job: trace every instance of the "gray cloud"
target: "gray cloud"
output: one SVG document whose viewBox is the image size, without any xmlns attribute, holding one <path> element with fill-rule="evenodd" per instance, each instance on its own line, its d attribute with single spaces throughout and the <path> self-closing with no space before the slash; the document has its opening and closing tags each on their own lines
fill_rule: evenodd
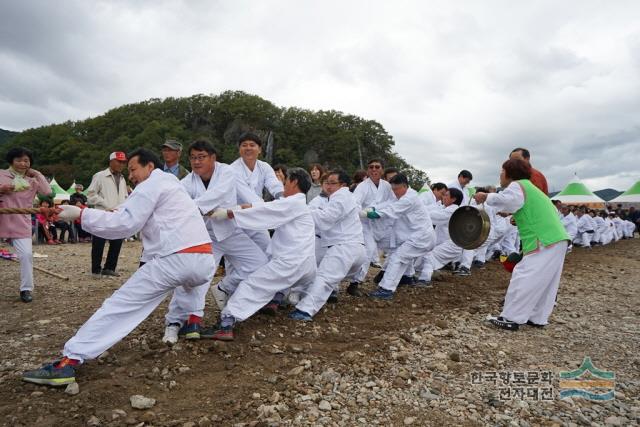
<svg viewBox="0 0 640 427">
<path fill-rule="evenodd" d="M 452 181 L 462 167 L 473 171 L 476 184 L 496 183 L 500 165 L 512 148 L 523 145 L 532 151 L 533 164 L 547 175 L 552 189 L 561 189 L 576 171 L 593 189 L 611 186 L 623 190 L 639 178 L 640 106 L 640 32 L 637 18 L 640 6 L 632 0 L 605 5 L 590 1 L 507 3 L 500 1 L 474 2 L 297 2 L 285 0 L 271 2 L 149 1 L 26 1 L 1 3 L 0 24 L 0 127 L 17 130 L 39 125 L 94 116 L 116 106 L 153 97 L 180 96 L 236 89 L 258 94 L 282 106 L 341 110 L 381 122 L 395 138 L 397 151 L 436 180 Z"/>
</svg>

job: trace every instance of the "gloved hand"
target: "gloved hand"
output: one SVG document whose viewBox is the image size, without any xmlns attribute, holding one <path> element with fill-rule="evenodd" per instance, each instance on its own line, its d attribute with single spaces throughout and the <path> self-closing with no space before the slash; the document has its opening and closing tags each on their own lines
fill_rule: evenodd
<svg viewBox="0 0 640 427">
<path fill-rule="evenodd" d="M 209 214 L 209 216 L 216 220 L 223 220 L 228 218 L 227 211 L 227 209 L 218 208 L 213 211 L 213 213 Z"/>
<path fill-rule="evenodd" d="M 74 221 L 80 217 L 82 212 L 82 208 L 72 205 L 59 205 L 58 208 L 60 211 L 58 217 L 61 221 L 68 222 Z"/>
<path fill-rule="evenodd" d="M 360 218 L 364 219 L 367 218 L 368 213 L 376 209 L 369 207 L 360 211 L 359 214 Z"/>
<path fill-rule="evenodd" d="M 372 219 L 378 219 L 382 217 L 376 212 L 374 208 L 373 209 L 373 210 L 367 213 L 367 218 Z"/>
</svg>

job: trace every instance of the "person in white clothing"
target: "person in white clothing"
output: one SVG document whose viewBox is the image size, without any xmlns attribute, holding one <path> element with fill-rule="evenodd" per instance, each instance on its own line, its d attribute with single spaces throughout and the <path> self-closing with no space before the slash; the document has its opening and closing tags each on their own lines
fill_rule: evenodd
<svg viewBox="0 0 640 427">
<path fill-rule="evenodd" d="M 325 304 L 331 295 L 336 292 L 342 280 L 348 280 L 358 273 L 363 263 L 367 262 L 361 223 L 359 216 L 360 208 L 352 194 L 349 190 L 350 178 L 344 171 L 332 171 L 327 177 L 325 184 L 328 194 L 328 203 L 321 209 L 312 209 L 311 213 L 314 221 L 316 230 L 321 233 L 321 245 L 326 249 L 318 268 L 315 280 L 306 292 L 305 296 L 296 304 L 295 309 L 288 316 L 294 320 L 309 321 L 316 315 Z"/>
<path fill-rule="evenodd" d="M 418 192 L 420 198 L 428 209 L 431 209 L 435 207 L 439 204 L 442 205 L 442 200 L 448 188 L 446 184 L 439 182 L 437 182 L 429 188 L 425 182 L 425 186 Z"/>
<path fill-rule="evenodd" d="M 435 226 L 436 241 L 433 250 L 426 254 L 423 260 L 422 269 L 420 273 L 418 283 L 426 285 L 431 282 L 433 271 L 441 268 L 447 264 L 460 258 L 463 249 L 459 247 L 450 239 L 448 224 L 452 214 L 458 209 L 463 199 L 463 194 L 458 188 L 449 188 L 445 194 L 442 208 L 429 211 L 431 223 Z"/>
<path fill-rule="evenodd" d="M 259 160 L 259 157 L 262 152 L 262 142 L 258 135 L 248 132 L 241 134 L 238 140 L 238 145 L 240 157 L 230 164 L 234 171 L 238 180 L 252 190 L 252 193 L 247 193 L 243 191 L 238 191 L 238 204 L 249 204 L 256 205 L 264 202 L 263 197 L 265 189 L 275 200 L 283 196 L 283 184 L 276 176 L 272 167 L 266 162 Z M 247 234 L 266 252 L 269 245 L 269 235 L 267 230 L 247 230 Z"/>
<path fill-rule="evenodd" d="M 374 220 L 378 220 L 389 217 L 395 220 L 393 231 L 395 244 L 389 256 L 384 275 L 381 280 L 376 291 L 369 294 L 370 297 L 388 300 L 392 299 L 402 276 L 412 267 L 415 261 L 425 256 L 433 247 L 435 243 L 435 233 L 426 208 L 415 190 L 409 188 L 407 177 L 403 174 L 398 174 L 391 179 L 390 184 L 397 201 L 367 212 L 367 217 Z"/>
<path fill-rule="evenodd" d="M 287 176 L 284 183 L 284 197 L 270 202 L 262 203 L 256 206 L 248 206 L 241 210 L 222 210 L 220 213 L 235 221 L 236 225 L 243 229 L 261 230 L 275 229 L 270 246 L 271 260 L 258 269 L 241 282 L 236 290 L 230 297 L 221 313 L 220 322 L 214 327 L 201 331 L 201 338 L 211 338 L 217 340 L 230 341 L 234 339 L 234 326 L 237 321 L 243 321 L 252 316 L 279 293 L 287 291 L 304 293 L 313 282 L 316 274 L 316 265 L 314 245 L 315 227 L 311 212 L 306 203 L 306 193 L 311 185 L 311 178 L 305 170 L 300 168 L 292 168 L 287 170 Z"/>
<path fill-rule="evenodd" d="M 161 170 L 162 163 L 153 153 L 145 149 L 138 149 L 128 155 L 129 177 L 136 187 L 127 200 L 114 211 L 107 211 L 63 205 L 60 219 L 68 221 L 80 218 L 84 229 L 105 239 L 119 239 L 141 232 L 143 247 L 141 260 L 144 264 L 110 297 L 106 299 L 102 305 L 65 345 L 62 360 L 24 373 L 23 380 L 30 382 L 55 386 L 67 384 L 75 381 L 75 367 L 84 361 L 96 358 L 127 335 L 152 313 L 174 288 L 183 287 L 188 290 L 209 284 L 213 278 L 214 259 L 210 239 L 200 212 L 176 177 Z"/>
<path fill-rule="evenodd" d="M 229 165 L 217 162 L 217 152 L 210 142 L 203 139 L 195 140 L 189 147 L 188 152 L 192 171 L 180 181 L 189 195 L 194 200 L 203 216 L 217 209 L 235 208 L 237 200 L 237 185 L 234 173 Z M 215 301 L 221 310 L 224 306 L 228 295 L 232 294 L 239 283 L 268 261 L 266 255 L 246 233 L 230 221 L 217 221 L 206 215 L 205 221 L 209 235 L 212 240 L 213 251 L 215 260 L 214 271 L 216 270 L 222 256 L 224 256 L 228 267 L 233 265 L 233 272 L 212 288 Z M 206 294 L 209 289 L 209 285 L 196 288 L 195 293 L 180 287 L 175 290 L 166 317 L 166 327 L 163 342 L 172 345 L 177 342 L 179 332 L 187 339 L 199 339 L 202 319 L 204 312 Z M 195 305 L 191 298 L 197 298 L 198 311 L 187 311 Z"/>
<path fill-rule="evenodd" d="M 583 206 L 576 211 L 577 215 L 577 234 L 573 241 L 575 243 L 583 247 L 590 249 L 591 247 L 591 237 L 594 233 L 594 225 L 592 220 L 590 216 L 586 213 L 586 210 Z"/>
<path fill-rule="evenodd" d="M 326 173 L 320 177 L 321 192 L 308 203 L 308 207 L 312 210 L 321 210 L 325 208 L 329 201 L 328 196 L 329 187 L 326 183 L 327 177 L 328 177 Z M 322 233 L 316 224 L 315 233 L 315 252 L 317 265 L 319 265 L 325 253 L 327 248 L 323 247 L 321 235 Z"/>
<path fill-rule="evenodd" d="M 461 205 L 467 205 L 470 200 L 468 188 L 469 183 L 472 181 L 473 177 L 470 171 L 466 170 L 461 170 L 456 180 L 448 184 L 447 188 L 455 188 L 461 191 L 463 195 L 463 200 Z"/>
<path fill-rule="evenodd" d="M 353 193 L 355 198 L 361 209 L 365 209 L 375 206 L 379 206 L 385 203 L 395 201 L 396 199 L 391 189 L 390 184 L 382 179 L 383 169 L 383 164 L 381 160 L 377 159 L 371 159 L 368 163 L 368 177 L 356 187 Z M 379 252 L 378 245 L 375 239 L 371 220 L 367 218 L 362 218 L 363 233 L 368 262 L 363 264 L 361 269 L 347 289 L 347 292 L 353 296 L 360 296 L 362 295 L 358 288 L 360 282 L 364 281 L 370 265 L 381 267 L 379 260 Z"/>
<path fill-rule="evenodd" d="M 577 234 L 578 236 L 577 220 L 575 216 L 571 211 L 567 205 L 562 205 L 560 211 L 562 215 L 561 221 L 565 229 L 569 235 L 571 240 L 568 246 L 568 251 L 571 251 L 572 247 L 572 243 L 576 238 Z"/>
</svg>

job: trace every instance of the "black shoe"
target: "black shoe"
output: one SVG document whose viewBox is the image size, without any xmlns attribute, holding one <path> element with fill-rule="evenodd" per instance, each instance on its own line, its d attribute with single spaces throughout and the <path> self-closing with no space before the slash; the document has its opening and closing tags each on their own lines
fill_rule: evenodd
<svg viewBox="0 0 640 427">
<path fill-rule="evenodd" d="M 454 271 L 454 267 L 452 263 L 449 263 L 445 265 L 441 268 L 441 270 L 446 271 Z"/>
<path fill-rule="evenodd" d="M 458 269 L 454 271 L 454 275 L 459 276 L 468 276 L 471 274 L 470 270 L 466 267 L 459 267 Z"/>
<path fill-rule="evenodd" d="M 488 316 L 487 319 L 490 325 L 497 328 L 502 329 L 513 331 L 517 331 L 519 328 L 519 324 L 508 320 L 500 316 L 496 317 L 497 316 Z"/>
<path fill-rule="evenodd" d="M 327 301 L 329 303 L 337 303 L 338 301 L 338 293 L 337 291 L 333 291 L 330 295 Z"/>
<path fill-rule="evenodd" d="M 25 303 L 29 303 L 33 301 L 32 292 L 27 290 L 25 291 L 20 291 L 20 299 Z"/>
<path fill-rule="evenodd" d="M 120 277 L 120 274 L 114 271 L 115 270 L 103 269 L 101 272 L 102 275 L 105 276 Z"/>
<path fill-rule="evenodd" d="M 478 268 L 479 269 L 483 269 L 485 265 L 485 262 L 480 261 L 476 260 L 475 259 L 472 263 L 472 267 Z"/>
<path fill-rule="evenodd" d="M 400 280 L 399 285 L 413 285 L 415 282 L 415 280 L 413 276 L 403 275 Z"/>
<path fill-rule="evenodd" d="M 527 320 L 526 325 L 537 328 L 543 328 L 547 325 L 537 324 L 530 321 L 528 321 Z"/>
<path fill-rule="evenodd" d="M 385 272 L 384 270 L 380 270 L 373 279 L 373 281 L 375 284 L 379 284 L 383 278 Z"/>
<path fill-rule="evenodd" d="M 357 282 L 351 282 L 348 286 L 346 292 L 350 295 L 356 297 L 360 297 L 364 294 L 358 289 L 359 283 Z"/>
</svg>

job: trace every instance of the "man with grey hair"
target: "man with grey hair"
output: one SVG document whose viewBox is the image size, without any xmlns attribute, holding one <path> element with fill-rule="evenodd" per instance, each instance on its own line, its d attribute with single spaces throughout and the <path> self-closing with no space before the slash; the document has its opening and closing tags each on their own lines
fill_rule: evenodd
<svg viewBox="0 0 640 427">
<path fill-rule="evenodd" d="M 188 175 L 189 171 L 179 163 L 181 156 L 183 146 L 179 141 L 172 139 L 167 139 L 161 147 L 161 152 L 164 162 L 163 171 L 171 173 L 179 179 L 182 179 Z"/>
</svg>

